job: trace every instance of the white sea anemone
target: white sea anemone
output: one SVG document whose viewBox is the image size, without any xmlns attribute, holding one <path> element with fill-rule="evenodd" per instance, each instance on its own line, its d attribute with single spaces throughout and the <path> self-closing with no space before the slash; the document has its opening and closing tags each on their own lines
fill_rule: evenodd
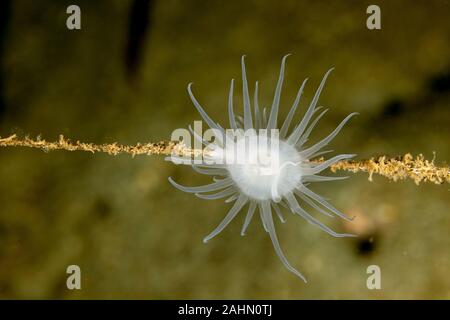
<svg viewBox="0 0 450 320">
<path fill-rule="evenodd" d="M 233 135 L 210 118 L 193 95 L 191 88 L 192 83 L 188 85 L 188 92 L 193 103 L 204 120 L 215 133 L 216 139 L 211 144 L 190 128 L 195 137 L 208 147 L 210 151 L 204 162 L 197 164 L 190 163 L 193 169 L 202 174 L 213 176 L 214 182 L 205 186 L 189 187 L 180 185 L 170 178 L 171 184 L 184 192 L 193 193 L 198 197 L 204 199 L 215 199 L 226 198 L 225 202 L 234 202 L 232 207 L 217 228 L 203 239 L 205 243 L 221 232 L 248 203 L 248 208 L 241 234 L 245 235 L 246 230 L 257 208 L 264 228 L 269 234 L 275 250 L 285 267 L 306 282 L 305 277 L 290 264 L 285 257 L 278 242 L 273 219 L 273 211 L 284 222 L 279 204 L 335 237 L 350 237 L 355 235 L 343 233 L 337 233 L 309 214 L 304 208 L 304 204 L 330 217 L 336 215 L 346 220 L 352 220 L 308 187 L 310 183 L 338 180 L 346 177 L 329 177 L 318 174 L 334 163 L 355 156 L 350 154 L 341 154 L 322 162 L 315 162 L 310 160 L 331 151 L 321 151 L 339 132 L 345 124 L 356 112 L 349 115 L 326 137 L 312 146 L 305 145 L 311 132 L 319 120 L 328 110 L 324 110 L 312 121 L 313 116 L 322 108 L 317 106 L 318 100 L 331 68 L 324 76 L 302 120 L 289 132 L 293 117 L 299 103 L 307 78 L 303 81 L 291 109 L 279 130 L 277 119 L 287 54 L 282 60 L 279 76 L 270 112 L 267 118 L 265 107 L 261 113 L 258 104 L 258 81 L 255 86 L 252 112 L 245 68 L 245 56 L 241 58 L 242 73 L 244 117 L 235 117 L 233 109 L 233 96 L 234 78 L 231 82 L 228 104 L 229 120 Z"/>
</svg>

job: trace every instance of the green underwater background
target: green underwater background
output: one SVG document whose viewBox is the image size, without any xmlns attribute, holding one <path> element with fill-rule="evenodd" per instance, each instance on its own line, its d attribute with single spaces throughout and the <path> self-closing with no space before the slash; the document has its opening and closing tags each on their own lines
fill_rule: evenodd
<svg viewBox="0 0 450 320">
<path fill-rule="evenodd" d="M 330 145 L 338 153 L 356 153 L 359 160 L 382 155 L 421 154 L 441 165 L 450 161 L 450 3 L 446 1 L 380 1 L 382 30 L 367 30 L 366 25 L 368 1 L 177 1 L 173 0 L 49 1 L 5 0 L 0 3 L 0 136 L 5 137 L 11 134 L 57 140 L 59 135 L 86 142 L 131 144 L 169 139 L 174 128 L 185 128 L 200 118 L 186 93 L 187 84 L 192 81 L 194 93 L 212 118 L 224 124 L 228 121 L 227 102 L 230 79 L 236 78 L 236 111 L 241 109 L 240 57 L 245 53 L 250 89 L 259 80 L 261 105 L 270 106 L 282 57 L 289 52 L 280 110 L 284 118 L 303 79 L 310 78 L 295 119 L 299 121 L 325 72 L 335 66 L 318 103 L 331 109 L 313 132 L 312 142 L 327 135 L 349 112 L 359 112 Z M 307 276 L 308 285 L 283 268 L 258 218 L 253 221 L 245 237 L 239 236 L 245 212 L 241 213 L 221 234 L 205 245 L 201 239 L 216 227 L 231 206 L 221 201 L 205 201 L 175 189 L 168 182 L 168 176 L 185 185 L 209 184 L 209 178 L 196 173 L 188 167 L 166 162 L 163 156 L 117 156 L 62 151 L 46 152 L 24 148 L 1 148 L 0 153 L 0 299 L 77 298 L 216 299 L 450 299 L 450 186 L 426 183 L 416 186 L 412 180 L 393 182 L 376 175 L 371 183 L 365 173 L 351 174 L 348 180 L 319 184 L 312 189 L 325 196 L 340 210 L 356 217 L 353 223 L 327 218 L 322 220 L 337 231 L 359 233 L 357 239 L 336 239 L 286 211 L 287 224 L 275 223 L 280 242 L 289 262 Z M 81 7 L 82 30 L 66 29 L 66 7 L 74 3 Z M 82 290 L 66 289 L 66 267 L 73 264 L 81 267 Z M 368 265 L 381 266 L 381 290 L 369 290 L 366 285 Z"/>
</svg>

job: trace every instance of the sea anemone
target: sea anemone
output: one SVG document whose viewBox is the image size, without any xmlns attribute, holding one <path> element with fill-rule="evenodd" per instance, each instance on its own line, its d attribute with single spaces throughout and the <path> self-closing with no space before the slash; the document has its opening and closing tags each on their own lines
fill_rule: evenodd
<svg viewBox="0 0 450 320">
<path fill-rule="evenodd" d="M 260 112 L 258 101 L 258 81 L 255 85 L 252 111 L 245 67 L 245 56 L 241 58 L 244 113 L 243 117 L 235 116 L 233 109 L 233 98 L 234 78 L 231 82 L 228 103 L 228 111 L 231 130 L 226 130 L 209 117 L 192 93 L 192 82 L 187 87 L 190 98 L 203 119 L 214 132 L 214 142 L 209 141 L 190 128 L 195 138 L 207 146 L 207 151 L 202 163 L 187 162 L 198 173 L 213 176 L 214 183 L 193 187 L 182 186 L 169 177 L 170 184 L 183 191 L 194 194 L 200 198 L 210 200 L 224 198 L 226 203 L 235 202 L 221 223 L 208 235 L 204 238 L 204 242 L 209 241 L 223 230 L 248 203 L 248 208 L 241 232 L 243 236 L 258 207 L 263 227 L 270 237 L 277 255 L 286 268 L 306 282 L 306 278 L 288 262 L 279 244 L 274 224 L 273 213 L 277 215 L 281 222 L 285 222 L 280 206 L 284 207 L 335 237 L 351 237 L 355 235 L 344 233 L 337 233 L 309 214 L 304 207 L 305 204 L 329 217 L 336 215 L 346 220 L 352 219 L 331 205 L 326 199 L 312 191 L 309 187 L 310 183 L 338 180 L 346 178 L 318 175 L 323 171 L 336 162 L 354 157 L 350 154 L 342 154 L 320 162 L 311 160 L 331 151 L 321 151 L 340 131 L 347 122 L 356 112 L 349 115 L 327 136 L 312 146 L 305 146 L 311 132 L 319 120 L 328 110 L 323 110 L 312 120 L 313 116 L 322 108 L 317 106 L 320 94 L 332 69 L 326 72 L 302 120 L 289 132 L 294 114 L 300 101 L 307 79 L 303 81 L 291 108 L 280 129 L 278 129 L 278 113 L 287 55 L 283 57 L 271 108 L 268 116 L 265 108 Z M 176 162 L 182 161 L 179 156 L 173 156 L 169 159 Z"/>
</svg>

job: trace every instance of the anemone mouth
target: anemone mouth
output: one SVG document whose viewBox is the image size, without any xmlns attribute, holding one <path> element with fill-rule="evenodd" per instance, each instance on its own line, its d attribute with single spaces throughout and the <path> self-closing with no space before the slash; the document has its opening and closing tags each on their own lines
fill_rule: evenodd
<svg viewBox="0 0 450 320">
<path fill-rule="evenodd" d="M 234 202 L 231 208 L 220 223 L 203 241 L 206 242 L 218 235 L 237 215 L 248 203 L 248 209 L 240 235 L 244 235 L 258 208 L 263 227 L 269 235 L 276 253 L 283 264 L 287 269 L 306 282 L 305 277 L 289 263 L 281 249 L 276 233 L 273 217 L 274 211 L 282 223 L 285 221 L 277 203 L 334 237 L 352 237 L 352 234 L 338 233 L 331 229 L 308 213 L 304 208 L 304 204 L 329 217 L 337 216 L 347 220 L 352 220 L 334 207 L 325 199 L 308 188 L 310 183 L 340 180 L 347 177 L 329 177 L 318 174 L 337 161 L 352 158 L 353 154 L 341 154 L 319 163 L 313 163 L 308 160 L 331 151 L 320 151 L 336 137 L 343 127 L 356 112 L 349 115 L 327 136 L 312 146 L 305 147 L 311 132 L 327 110 L 323 111 L 312 120 L 317 111 L 322 108 L 316 105 L 331 69 L 325 74 L 308 107 L 301 121 L 290 131 L 291 122 L 300 100 L 307 79 L 303 81 L 292 106 L 279 131 L 277 124 L 278 112 L 284 75 L 285 63 L 287 56 L 283 57 L 271 109 L 268 116 L 265 108 L 260 112 L 258 101 L 258 81 L 255 85 L 254 102 L 254 111 L 251 110 L 249 91 L 245 69 L 244 55 L 241 60 L 244 117 L 235 116 L 233 109 L 233 94 L 234 80 L 231 81 L 228 104 L 229 121 L 231 129 L 247 132 L 251 130 L 276 130 L 279 134 L 275 137 L 264 134 L 250 134 L 250 137 L 266 140 L 267 144 L 276 148 L 263 149 L 258 143 L 238 139 L 232 149 L 239 150 L 229 159 L 230 149 L 224 147 L 223 143 L 228 141 L 224 128 L 211 119 L 193 95 L 190 83 L 188 87 L 188 93 L 194 105 L 203 119 L 211 129 L 220 133 L 213 157 L 226 155 L 225 163 L 208 163 L 196 165 L 190 163 L 196 172 L 214 177 L 214 182 L 203 186 L 189 187 L 180 185 L 171 178 L 169 180 L 172 185 L 185 192 L 194 193 L 197 197 L 209 200 L 226 198 L 225 202 Z M 196 139 L 207 146 L 208 142 L 197 134 L 190 128 Z M 187 163 L 173 156 L 168 159 L 177 163 Z"/>
</svg>

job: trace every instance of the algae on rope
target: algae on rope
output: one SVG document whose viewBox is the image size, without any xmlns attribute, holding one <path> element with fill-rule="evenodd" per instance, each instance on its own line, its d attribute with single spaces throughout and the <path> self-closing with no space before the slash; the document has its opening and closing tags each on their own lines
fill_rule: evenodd
<svg viewBox="0 0 450 320">
<path fill-rule="evenodd" d="M 378 174 L 394 181 L 410 178 L 418 185 L 421 182 L 431 182 L 437 184 L 450 183 L 450 167 L 446 166 L 436 166 L 433 160 L 426 160 L 422 154 L 415 157 L 408 153 L 402 156 L 391 158 L 384 156 L 367 160 L 342 160 L 330 166 L 330 170 L 334 172 L 341 170 L 354 173 L 365 172 L 369 173 L 369 181 L 372 181 L 373 174 Z M 78 141 L 72 142 L 60 135 L 58 141 L 50 142 L 40 138 L 33 139 L 28 137 L 20 138 L 15 134 L 5 138 L 0 138 L 0 147 L 25 147 L 36 148 L 46 151 L 58 150 L 75 151 L 82 151 L 94 153 L 106 153 L 110 155 L 129 154 L 133 156 L 138 155 L 169 155 L 174 154 L 182 156 L 198 156 L 206 151 L 187 148 L 182 142 L 174 141 L 162 141 L 154 143 L 138 143 L 135 145 L 124 145 L 116 143 L 106 144 L 101 144 L 85 143 Z M 319 159 L 314 162 L 322 162 L 324 159 Z"/>
<path fill-rule="evenodd" d="M 372 158 L 368 160 L 354 161 L 341 161 L 334 164 L 329 168 L 334 172 L 338 170 L 344 170 L 356 173 L 361 171 L 369 173 L 369 180 L 372 181 L 373 173 L 381 175 L 391 180 L 396 181 L 408 178 L 412 179 L 417 185 L 421 182 L 432 182 L 436 184 L 450 183 L 450 168 L 447 166 L 436 166 L 433 160 L 426 160 L 422 154 L 420 154 L 414 158 L 411 154 L 407 153 L 405 155 L 393 158 L 389 158 L 385 156 L 381 156 L 377 158 Z"/>
</svg>

